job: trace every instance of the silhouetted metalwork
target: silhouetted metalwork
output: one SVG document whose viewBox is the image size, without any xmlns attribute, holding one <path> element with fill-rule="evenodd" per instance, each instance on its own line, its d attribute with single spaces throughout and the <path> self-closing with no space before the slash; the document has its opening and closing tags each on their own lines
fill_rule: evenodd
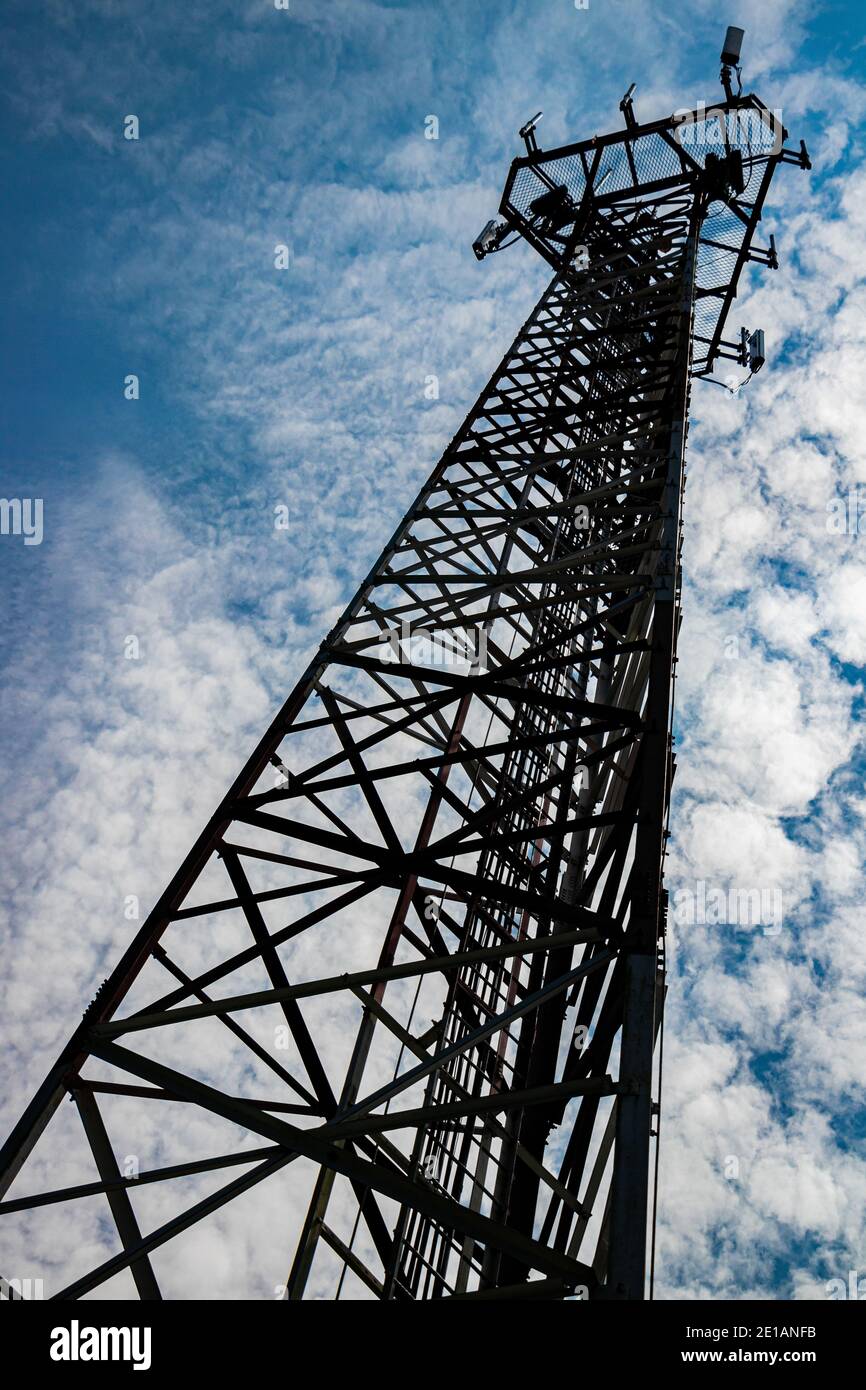
<svg viewBox="0 0 866 1390">
<path fill-rule="evenodd" d="M 117 1253 L 81 1268 L 55 1298 L 77 1299 L 126 1269 L 141 1299 L 158 1298 L 164 1249 L 197 1222 L 292 1165 L 296 1254 L 285 1248 L 288 1298 L 644 1297 L 656 1085 L 653 1060 L 664 1000 L 665 839 L 674 762 L 671 733 L 673 674 L 679 621 L 681 511 L 690 383 L 726 358 L 749 365 L 749 335 L 733 343 L 721 337 L 744 264 L 776 260 L 752 241 L 775 167 L 808 158 L 784 149 L 780 123 L 755 97 L 732 96 L 729 69 L 725 105 L 640 126 L 627 93 L 624 130 L 550 152 L 537 148 L 534 119 L 522 130 L 528 152 L 511 167 L 500 212 L 475 244 L 481 258 L 518 232 L 552 264 L 555 276 L 389 543 L 95 1000 L 2 1152 L 3 1193 L 23 1170 L 0 1212 L 29 1214 L 104 1193 L 117 1232 Z M 65 1095 L 74 1097 L 95 1168 L 92 1182 L 32 1194 L 25 1160 Z M 140 1115 L 143 1153 L 153 1152 L 153 1109 L 193 1110 L 198 1156 L 122 1175 L 111 1138 L 112 1109 L 122 1104 L 124 1145 Z M 146 1186 L 240 1167 L 244 1171 L 144 1234 L 137 1207 Z M 223 1072 L 212 1058 L 215 1029 L 231 1044 Z M 286 1240 L 285 1203 L 274 1205 L 274 1241 Z M 218 1122 L 212 1148 L 204 1147 L 208 1115 Z M 763 335 L 750 364 L 763 362 Z"/>
</svg>

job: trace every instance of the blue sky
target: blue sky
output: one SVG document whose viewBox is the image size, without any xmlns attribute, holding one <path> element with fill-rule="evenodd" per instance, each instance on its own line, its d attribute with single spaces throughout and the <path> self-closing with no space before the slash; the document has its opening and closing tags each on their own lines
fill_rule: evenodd
<svg viewBox="0 0 866 1390">
<path fill-rule="evenodd" d="M 866 486 L 864 285 L 866 48 L 858 5 L 735 4 L 594 0 L 581 12 L 568 0 L 355 0 L 211 3 L 46 0 L 40 7 L 8 0 L 0 117 L 8 196 L 3 277 L 3 495 L 44 499 L 43 544 L 3 536 L 4 931 L 16 944 L 5 987 L 4 1129 L 16 1115 L 131 931 L 121 905 L 132 893 L 148 908 L 268 718 L 351 593 L 547 282 L 545 267 L 522 245 L 478 267 L 470 243 L 497 204 L 520 124 L 541 107 L 540 141 L 550 146 L 619 125 L 618 100 L 633 80 L 640 119 L 715 98 L 724 24 L 745 26 L 744 79 L 809 147 L 815 171 L 782 170 L 764 224 L 779 242 L 781 272 L 755 272 L 737 303 L 737 322 L 766 329 L 769 366 L 740 396 L 695 388 L 686 517 L 686 595 L 678 696 L 680 749 L 672 885 L 780 889 L 786 922 L 778 935 L 680 923 L 672 929 L 659 1270 L 662 1297 L 821 1297 L 828 1279 L 866 1268 L 866 1175 L 858 1085 L 866 1057 L 865 958 L 860 921 L 866 824 L 861 720 L 866 578 L 861 537 L 827 532 L 827 503 Z M 291 246 L 291 269 L 273 268 L 277 243 Z M 126 374 L 140 377 L 140 400 L 123 399 Z M 126 115 L 139 116 L 140 140 L 122 138 Z M 278 504 L 290 509 L 288 533 L 273 530 Z M 124 659 L 127 636 L 139 638 L 140 660 Z M 424 397 L 429 375 L 439 377 L 439 399 Z M 438 118 L 439 139 L 425 139 L 427 116 Z M 727 1157 L 738 1158 L 739 1179 L 723 1176 Z"/>
</svg>

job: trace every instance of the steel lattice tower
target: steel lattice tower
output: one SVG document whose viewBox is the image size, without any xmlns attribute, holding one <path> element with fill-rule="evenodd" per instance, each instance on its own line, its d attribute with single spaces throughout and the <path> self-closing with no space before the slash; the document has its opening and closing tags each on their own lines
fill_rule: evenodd
<svg viewBox="0 0 866 1390">
<path fill-rule="evenodd" d="M 78 1299 L 126 1269 L 141 1299 L 158 1299 L 166 1252 L 196 1223 L 292 1166 L 296 1254 L 284 1246 L 288 1296 L 644 1298 L 656 1092 L 654 1053 L 664 1001 L 665 841 L 672 778 L 672 687 L 679 620 L 681 511 L 690 383 L 727 357 L 760 367 L 763 335 L 728 343 L 721 335 L 746 261 L 775 265 L 775 249 L 752 244 L 775 167 L 809 159 L 782 146 L 787 132 L 756 96 L 733 95 L 726 65 L 724 104 L 641 126 L 624 97 L 624 130 L 548 152 L 537 148 L 532 123 L 508 178 L 498 225 L 486 228 L 477 252 L 497 250 L 511 230 L 527 238 L 555 269 L 553 279 L 386 547 L 96 998 L 1 1152 L 0 1215 L 28 1222 L 62 1204 L 106 1199 L 117 1232 L 117 1254 L 81 1270 L 53 1297 Z M 73 1097 L 94 1169 L 90 1182 L 33 1190 L 26 1176 L 52 1139 L 62 1099 Z M 111 1126 L 119 1115 L 126 1143 L 138 1124 L 146 1160 L 164 1106 L 189 1108 L 195 1155 L 122 1174 Z M 206 1194 L 143 1231 L 143 1192 L 183 1178 L 208 1178 Z M 237 1089 L 217 1084 L 210 1053 L 216 1032 L 227 1038 Z"/>
</svg>

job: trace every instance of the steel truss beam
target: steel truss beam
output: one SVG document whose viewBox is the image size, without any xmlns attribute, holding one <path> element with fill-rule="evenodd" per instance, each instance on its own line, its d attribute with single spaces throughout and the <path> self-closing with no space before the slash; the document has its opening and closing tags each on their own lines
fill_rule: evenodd
<svg viewBox="0 0 866 1390">
<path fill-rule="evenodd" d="M 556 266 L 555 276 L 388 544 L 92 1004 L 0 1154 L 0 1214 L 9 1220 L 102 1197 L 116 1226 L 116 1252 L 76 1272 L 55 1298 L 78 1298 L 128 1270 L 139 1298 L 154 1299 L 172 1282 L 171 1245 L 193 1226 L 280 1173 L 294 1183 L 296 1228 L 286 1296 L 386 1298 L 644 1297 L 655 1041 L 663 1003 L 664 848 L 672 775 L 671 694 L 679 613 L 679 553 L 690 374 L 711 361 L 718 337 L 693 361 L 698 280 L 711 202 L 698 167 L 670 142 L 670 121 L 516 162 L 503 201 L 503 212 Z M 121 1174 L 110 1138 L 113 1114 L 139 1117 L 142 1155 L 154 1152 L 153 1100 L 194 1113 L 197 1150 L 146 1164 L 137 1178 Z M 34 1148 L 66 1095 L 75 1097 L 94 1180 L 47 1185 Z M 247 1170 L 221 1187 L 192 1188 L 196 1199 L 142 1236 L 141 1192 L 181 1179 L 205 1180 L 235 1165 Z M 530 183 L 551 187 L 564 160 L 581 218 L 553 238 L 527 211 Z M 713 323 L 720 334 L 776 156 L 757 161 L 760 199 L 728 206 L 741 231 Z M 660 139 L 674 162 L 666 177 L 652 177 L 641 142 Z M 602 152 L 619 148 L 618 174 L 601 194 Z M 589 268 L 576 271 L 570 258 L 578 232 L 589 251 Z M 208 1049 L 223 1037 L 229 1054 L 218 1066 Z"/>
</svg>

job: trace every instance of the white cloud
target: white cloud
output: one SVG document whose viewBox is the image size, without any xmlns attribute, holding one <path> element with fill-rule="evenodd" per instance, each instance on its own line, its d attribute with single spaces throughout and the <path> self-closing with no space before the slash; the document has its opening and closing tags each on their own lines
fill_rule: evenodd
<svg viewBox="0 0 866 1390">
<path fill-rule="evenodd" d="M 246 96 L 280 19 L 254 6 L 187 5 L 167 18 L 132 1 L 112 5 L 95 88 L 94 49 L 82 21 L 108 15 L 100 0 L 72 9 L 56 0 L 47 9 L 63 40 L 20 58 L 17 103 L 36 159 L 50 141 L 78 143 L 100 164 L 76 282 L 81 303 L 107 332 L 160 362 L 165 408 L 195 422 L 195 440 L 164 455 L 161 440 L 118 453 L 55 488 L 53 529 L 18 633 L 6 697 L 22 737 L 10 767 L 8 928 L 14 947 L 5 987 L 8 1126 L 132 931 L 121 905 L 134 892 L 145 912 L 409 499 L 533 302 L 546 273 L 522 247 L 477 269 L 468 243 L 494 207 L 519 124 L 542 105 L 546 143 L 604 127 L 631 77 L 645 74 L 638 113 L 649 118 L 707 92 L 682 32 L 717 44 L 718 10 L 706 0 L 643 25 L 645 6 L 593 7 L 588 17 L 563 4 L 536 26 L 519 4 L 498 17 L 473 75 L 459 6 L 447 45 L 433 9 L 359 3 L 298 7 L 309 64 L 269 77 L 239 122 L 239 98 L 174 119 L 190 76 L 184 60 L 150 72 L 136 183 L 126 183 L 116 128 L 135 67 L 138 28 L 212 48 Z M 864 1232 L 866 1165 L 833 1134 L 859 1084 L 866 1045 L 862 983 L 863 803 L 836 791 L 860 745 L 851 685 L 831 659 L 863 664 L 866 581 L 854 538 L 829 535 L 826 503 L 866 477 L 862 242 L 866 217 L 866 168 L 817 182 L 786 169 L 765 225 L 780 232 L 781 275 L 753 275 L 737 306 L 743 322 L 765 327 L 774 360 L 736 399 L 696 385 L 686 515 L 686 616 L 680 653 L 681 758 L 675 793 L 673 882 L 782 888 L 787 918 L 780 936 L 672 927 L 659 1264 L 664 1297 L 774 1297 L 774 1260 L 793 1259 L 789 1290 L 799 1298 L 857 1262 Z M 311 1174 L 301 1162 L 191 1234 L 178 1257 L 154 1257 L 167 1290 L 177 1297 L 268 1297 L 284 1277 Z M 804 27 L 804 4 L 745 4 L 747 73 L 795 133 L 811 117 L 826 167 L 850 157 L 865 94 L 855 83 L 820 70 L 789 74 Z M 12 1263 L 44 1251 L 55 1287 L 107 1246 L 101 1205 L 83 1203 L 70 1221 L 13 1222 Z M 211 1150 L 212 1124 L 160 1113 L 138 1138 L 158 1163 Z M 216 1025 L 202 1029 L 201 1065 L 251 1088 L 256 1082 Z M 71 1107 L 61 1107 L 63 1169 L 36 1155 L 43 1185 L 76 1180 L 83 1161 Z M 210 1188 L 198 1178 L 173 1195 L 156 1185 L 134 1198 L 147 1227 Z M 227 925 L 185 938 L 189 969 L 236 944 Z M 378 57 L 344 83 L 341 54 L 358 41 Z M 334 1050 L 345 1044 L 338 1012 L 324 1005 L 316 1016 Z M 273 243 L 291 240 L 295 268 L 284 278 L 273 271 Z M 273 536 L 273 505 L 285 500 L 293 516 L 285 546 Z M 362 959 L 374 922 L 361 912 L 349 945 Z M 321 937 L 296 951 L 294 965 L 312 972 Z M 810 1237 L 821 1255 L 805 1269 L 795 1243 Z M 427 111 L 440 114 L 441 140 L 423 140 Z M 315 1294 L 333 1292 L 326 1263 L 315 1271 Z M 439 402 L 423 401 L 426 374 L 440 377 Z M 127 634 L 141 638 L 140 662 L 122 657 Z M 399 135 L 382 135 L 399 92 Z M 346 936 L 328 943 L 343 969 Z M 824 917 L 810 920 L 813 889 Z M 111 1292 L 131 1296 L 128 1275 Z"/>
</svg>

